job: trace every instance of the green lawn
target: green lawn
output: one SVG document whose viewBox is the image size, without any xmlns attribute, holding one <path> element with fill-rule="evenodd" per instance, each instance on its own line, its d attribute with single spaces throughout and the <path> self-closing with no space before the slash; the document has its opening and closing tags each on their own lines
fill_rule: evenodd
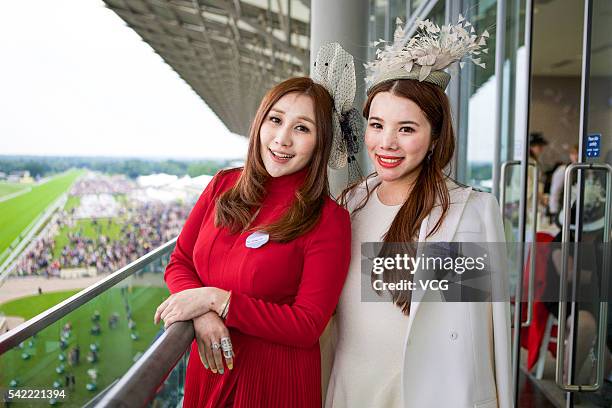
<svg viewBox="0 0 612 408">
<path fill-rule="evenodd" d="M 114 194 L 114 198 L 120 203 L 124 205 L 127 204 L 128 200 L 128 198 L 127 194 Z"/>
<path fill-rule="evenodd" d="M 58 259 L 64 246 L 68 244 L 69 241 L 68 236 L 69 233 L 81 232 L 82 236 L 94 239 L 98 238 L 100 234 L 108 236 L 112 241 L 119 240 L 122 224 L 118 219 L 110 219 L 110 224 L 108 223 L 109 218 L 97 219 L 97 225 L 94 225 L 92 220 L 88 219 L 84 219 L 78 220 L 75 226 L 71 228 L 66 227 L 62 227 L 55 239 L 55 247 L 53 253 L 53 258 Z"/>
<path fill-rule="evenodd" d="M 4 312 L 7 316 L 20 316 L 27 320 L 28 320 L 55 305 L 75 294 L 79 292 L 79 290 L 71 290 L 73 291 L 55 292 L 49 293 L 38 296 L 31 296 L 18 299 L 0 305 L 0 312 Z"/>
<path fill-rule="evenodd" d="M 80 204 L 81 199 L 80 196 L 69 196 L 65 205 L 64 208 L 68 213 L 72 208 L 77 208 Z"/>
<path fill-rule="evenodd" d="M 79 407 L 112 382 L 124 374 L 134 362 L 134 357 L 148 348 L 161 327 L 152 324 L 154 310 L 168 295 L 166 288 L 150 287 L 133 287 L 127 294 L 139 339 L 131 340 L 123 299 L 119 288 L 113 288 L 74 311 L 64 318 L 43 330 L 34 337 L 23 343 L 23 348 L 17 347 L 0 356 L 0 388 L 6 388 L 11 380 L 17 380 L 19 387 L 30 388 L 51 388 L 54 381 L 59 381 L 64 389 L 64 374 L 55 373 L 56 368 L 63 364 L 66 373 L 74 373 L 76 381 L 75 391 L 66 389 L 69 399 L 63 402 L 62 406 Z M 7 315 L 19 315 L 28 318 L 72 295 L 74 291 L 52 293 L 15 300 L 0 306 L 0 311 L 4 311 Z M 67 361 L 61 362 L 59 357 L 62 353 L 67 359 L 69 350 L 78 344 L 81 351 L 80 364 L 74 367 L 70 366 Z M 66 351 L 61 351 L 59 342 L 61 327 L 69 321 L 73 327 Z M 97 391 L 87 391 L 86 384 L 90 382 L 87 370 L 94 367 L 98 369 Z M 100 321 L 101 335 L 90 334 L 92 323 L 91 317 L 96 309 L 101 315 Z M 86 358 L 92 343 L 99 344 L 98 363 L 89 363 Z M 112 330 L 108 326 L 108 318 L 114 311 L 120 315 L 118 327 Z M 31 404 L 20 403 L 19 406 L 41 406 L 40 400 Z M 30 355 L 28 360 L 21 359 L 24 352 Z"/>
<path fill-rule="evenodd" d="M 2 253 L 40 213 L 63 193 L 68 190 L 75 180 L 85 172 L 82 170 L 72 170 L 55 177 L 46 183 L 33 187 L 31 191 L 9 200 L 0 203 L 0 253 Z"/>
<path fill-rule="evenodd" d="M 29 185 L 21 184 L 4 182 L 0 182 L 0 198 L 1 198 L 5 196 L 16 192 L 27 188 L 28 186 Z"/>
</svg>

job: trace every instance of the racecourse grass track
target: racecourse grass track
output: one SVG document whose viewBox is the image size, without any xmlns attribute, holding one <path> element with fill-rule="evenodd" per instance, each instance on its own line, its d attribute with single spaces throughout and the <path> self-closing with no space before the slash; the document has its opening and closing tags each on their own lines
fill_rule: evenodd
<svg viewBox="0 0 612 408">
<path fill-rule="evenodd" d="M 82 170 L 71 170 L 53 178 L 44 184 L 32 186 L 32 190 L 28 192 L 13 198 L 6 201 L 0 202 L 0 253 L 2 253 L 22 232 L 28 225 L 54 201 L 64 193 L 67 192 L 76 179 L 85 172 Z"/>
<path fill-rule="evenodd" d="M 23 184 L 10 183 L 6 182 L 0 182 L 0 200 L 1 198 L 6 196 L 17 192 L 23 190 L 27 188 L 27 186 Z"/>
<path fill-rule="evenodd" d="M 138 340 L 133 340 L 129 335 L 133 332 L 128 327 L 127 314 L 124 301 L 120 288 L 116 287 L 105 292 L 31 338 L 22 343 L 22 348 L 16 347 L 0 356 L 0 388 L 6 388 L 11 380 L 16 380 L 19 388 L 52 389 L 54 381 L 58 381 L 66 392 L 68 398 L 57 405 L 68 407 L 80 407 L 115 380 L 124 374 L 134 362 L 134 358 L 139 353 L 144 352 L 155 338 L 161 327 L 153 325 L 153 315 L 158 305 L 169 295 L 166 288 L 135 286 L 125 292 L 131 310 L 132 318 L 136 324 L 134 332 L 138 334 Z M 0 306 L 0 311 L 13 316 L 17 315 L 28 319 L 69 297 L 78 291 L 47 293 L 14 300 Z M 66 350 L 60 350 L 60 338 L 61 328 L 68 322 L 73 325 Z M 78 344 L 80 348 L 80 363 L 73 367 L 68 362 L 68 352 Z M 97 387 L 95 391 L 89 391 L 85 386 L 92 381 L 86 371 L 92 368 L 98 369 Z M 90 343 L 99 345 L 99 360 L 95 363 L 89 363 L 87 359 Z M 97 335 L 89 333 L 93 325 L 92 318 L 96 310 L 100 312 L 100 321 L 101 333 Z M 72 373 L 75 377 L 75 389 L 71 390 L 65 387 L 65 373 Z M 118 313 L 119 317 L 117 328 L 109 328 L 108 319 L 113 312 Z M 20 407 L 46 405 L 48 402 L 33 400 L 32 404 L 20 403 Z M 59 375 L 55 369 L 63 364 L 65 372 Z M 62 362 L 59 358 L 62 353 L 67 359 Z M 28 359 L 21 358 L 24 353 L 29 355 Z"/>
</svg>

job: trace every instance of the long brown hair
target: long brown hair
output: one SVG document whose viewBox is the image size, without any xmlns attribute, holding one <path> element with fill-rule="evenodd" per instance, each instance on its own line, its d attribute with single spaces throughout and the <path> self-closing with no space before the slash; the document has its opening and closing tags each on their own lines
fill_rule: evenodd
<svg viewBox="0 0 612 408">
<path fill-rule="evenodd" d="M 215 225 L 228 227 L 232 233 L 256 229 L 265 230 L 273 241 L 282 242 L 290 241 L 312 229 L 320 218 L 325 198 L 330 194 L 327 176 L 327 164 L 331 149 L 333 131 L 332 124 L 333 100 L 324 87 L 314 82 L 309 77 L 295 77 L 282 82 L 267 92 L 260 104 L 250 128 L 248 153 L 244 168 L 235 186 L 221 195 L 216 206 Z M 316 142 L 312 157 L 308 165 L 308 172 L 302 186 L 295 191 L 295 199 L 292 205 L 278 221 L 266 226 L 251 225 L 266 194 L 265 184 L 270 177 L 261 158 L 260 129 L 272 106 L 284 95 L 295 92 L 311 97 L 314 106 L 316 129 Z"/>
<path fill-rule="evenodd" d="M 436 85 L 426 82 L 420 82 L 416 80 L 401 79 L 384 82 L 373 87 L 368 93 L 362 115 L 367 119 L 373 99 L 379 92 L 389 92 L 397 96 L 409 99 L 418 105 L 423 112 L 431 126 L 431 152 L 421 163 L 418 175 L 409 195 L 392 222 L 383 239 L 386 244 L 399 243 L 411 253 L 414 249 L 414 244 L 418 238 L 421 223 L 438 203 L 441 207 L 442 215 L 427 236 L 434 234 L 441 226 L 450 206 L 450 198 L 446 183 L 447 175 L 445 171 L 453 156 L 455 148 L 455 138 L 452 122 L 450 106 L 447 97 L 442 89 Z M 404 314 L 408 314 L 410 306 L 410 291 L 391 291 L 392 299 Z M 353 212 L 354 213 L 364 207 L 377 186 L 372 191 L 368 188 L 365 196 Z M 360 183 L 356 183 L 349 187 L 342 193 L 340 200 L 345 205 L 353 189 Z M 397 244 L 387 246 L 397 248 Z M 368 178 L 377 175 L 373 172 Z"/>
</svg>

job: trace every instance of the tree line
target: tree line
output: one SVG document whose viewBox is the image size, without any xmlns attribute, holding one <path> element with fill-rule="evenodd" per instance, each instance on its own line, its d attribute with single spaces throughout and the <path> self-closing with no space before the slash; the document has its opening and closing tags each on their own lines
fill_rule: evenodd
<svg viewBox="0 0 612 408">
<path fill-rule="evenodd" d="M 167 159 L 163 160 L 147 159 L 125 158 L 79 157 L 66 157 L 10 156 L 0 156 L 0 172 L 8 174 L 18 171 L 29 171 L 30 175 L 35 178 L 43 177 L 65 171 L 72 168 L 79 168 L 113 174 L 124 174 L 131 178 L 135 178 L 141 175 L 147 175 L 157 173 L 163 173 L 181 176 L 187 175 L 194 177 L 205 174 L 213 175 L 219 170 L 228 166 L 232 163 L 227 160 L 208 159 L 204 160 L 179 160 Z"/>
</svg>

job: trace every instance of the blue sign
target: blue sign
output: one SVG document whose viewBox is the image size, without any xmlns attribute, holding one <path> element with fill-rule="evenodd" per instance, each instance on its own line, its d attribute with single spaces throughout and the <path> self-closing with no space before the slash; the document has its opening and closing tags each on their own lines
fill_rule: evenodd
<svg viewBox="0 0 612 408">
<path fill-rule="evenodd" d="M 586 145 L 586 157 L 591 158 L 598 157 L 600 156 L 601 134 L 591 134 L 587 136 Z"/>
</svg>

